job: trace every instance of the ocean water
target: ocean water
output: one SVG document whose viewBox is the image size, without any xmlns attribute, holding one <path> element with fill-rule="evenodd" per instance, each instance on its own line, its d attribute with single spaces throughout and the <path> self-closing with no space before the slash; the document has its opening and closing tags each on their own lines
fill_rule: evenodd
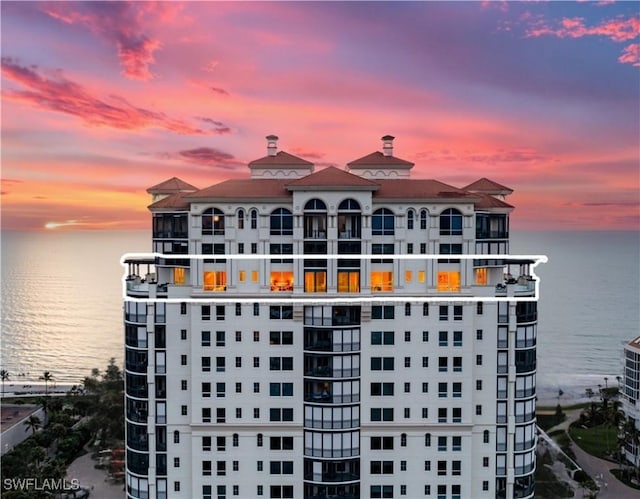
<svg viewBox="0 0 640 499">
<path fill-rule="evenodd" d="M 1 365 L 11 373 L 11 381 L 18 383 L 34 383 L 44 371 L 51 371 L 58 383 L 79 383 L 95 367 L 103 369 L 112 356 L 122 366 L 123 350 L 121 279 L 123 272 L 118 260 L 125 252 L 150 251 L 150 235 L 147 231 L 27 232 L 3 231 L 1 237 Z M 578 398 L 585 388 L 607 383 L 611 385 L 622 372 L 622 345 L 640 333 L 640 234 L 633 232 L 511 232 L 511 254 L 547 254 L 549 262 L 536 268 L 542 280 L 539 308 L 538 355 L 538 393 L 541 400 L 555 400 L 559 389 L 565 393 L 565 398 Z"/>
</svg>

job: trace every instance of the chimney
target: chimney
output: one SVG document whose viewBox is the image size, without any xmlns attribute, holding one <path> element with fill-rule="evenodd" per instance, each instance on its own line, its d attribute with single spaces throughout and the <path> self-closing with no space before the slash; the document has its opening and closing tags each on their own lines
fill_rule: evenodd
<svg viewBox="0 0 640 499">
<path fill-rule="evenodd" d="M 275 135 L 268 135 L 267 137 L 266 135 L 267 143 L 267 150 L 268 156 L 276 156 L 277 152 L 277 145 L 278 137 Z"/>
<path fill-rule="evenodd" d="M 395 137 L 390 135 L 386 135 L 381 138 L 383 142 L 383 152 L 384 156 L 389 156 L 389 157 L 393 156 L 393 141 Z"/>
</svg>

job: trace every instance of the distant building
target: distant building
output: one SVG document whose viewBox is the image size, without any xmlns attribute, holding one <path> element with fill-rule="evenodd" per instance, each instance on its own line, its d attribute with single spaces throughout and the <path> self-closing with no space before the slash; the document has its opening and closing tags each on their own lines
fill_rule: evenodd
<svg viewBox="0 0 640 499">
<path fill-rule="evenodd" d="M 628 419 L 635 424 L 635 428 L 640 432 L 640 336 L 625 345 L 624 350 L 624 373 L 622 385 L 622 409 Z M 625 443 L 625 453 L 627 460 L 636 466 L 640 466 L 640 455 L 639 446 L 631 440 L 627 439 Z"/>
<path fill-rule="evenodd" d="M 438 181 L 410 177 L 414 164 L 393 155 L 393 136 L 384 136 L 382 150 L 348 163 L 346 170 L 331 167 L 315 172 L 313 163 L 277 149 L 277 136 L 267 136 L 267 155 L 249 163 L 250 178 L 229 180 L 201 189 L 174 178 L 147 190 L 152 195 L 153 251 L 164 255 L 128 259 L 125 310 L 126 367 L 127 489 L 130 498 L 387 498 L 526 498 L 534 496 L 537 305 L 530 260 L 509 258 L 509 215 L 514 208 L 503 200 L 512 190 L 486 178 L 460 189 Z"/>
</svg>

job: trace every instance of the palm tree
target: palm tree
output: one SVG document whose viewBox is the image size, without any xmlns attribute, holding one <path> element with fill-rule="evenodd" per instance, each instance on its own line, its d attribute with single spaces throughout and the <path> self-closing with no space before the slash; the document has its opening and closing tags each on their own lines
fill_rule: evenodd
<svg viewBox="0 0 640 499">
<path fill-rule="evenodd" d="M 9 381 L 10 374 L 7 370 L 3 369 L 1 371 L 0 369 L 0 373 L 2 385 L 2 395 L 4 395 L 5 389 L 4 391 L 5 381 Z"/>
<path fill-rule="evenodd" d="M 48 383 L 54 380 L 54 379 L 53 375 L 48 371 L 43 372 L 43 376 L 39 377 L 39 379 L 44 381 L 45 383 L 45 397 L 48 396 Z"/>
<path fill-rule="evenodd" d="M 41 425 L 41 421 L 39 417 L 33 414 L 24 422 L 24 423 L 27 428 L 24 430 L 27 431 L 31 429 L 33 435 L 37 429 L 39 429 Z"/>
</svg>

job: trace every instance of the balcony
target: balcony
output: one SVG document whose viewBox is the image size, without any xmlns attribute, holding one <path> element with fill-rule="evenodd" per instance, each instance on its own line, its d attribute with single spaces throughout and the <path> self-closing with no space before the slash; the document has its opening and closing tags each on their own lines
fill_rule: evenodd
<svg viewBox="0 0 640 499">
<path fill-rule="evenodd" d="M 333 378 L 342 378 L 355 377 L 360 376 L 360 368 L 346 368 L 344 369 L 332 368 L 329 366 L 319 366 L 306 369 L 304 375 L 310 377 Z"/>
<path fill-rule="evenodd" d="M 338 239 L 342 240 L 345 239 L 360 239 L 361 237 L 361 233 L 359 229 L 353 230 L 346 229 L 338 232 Z"/>
</svg>

